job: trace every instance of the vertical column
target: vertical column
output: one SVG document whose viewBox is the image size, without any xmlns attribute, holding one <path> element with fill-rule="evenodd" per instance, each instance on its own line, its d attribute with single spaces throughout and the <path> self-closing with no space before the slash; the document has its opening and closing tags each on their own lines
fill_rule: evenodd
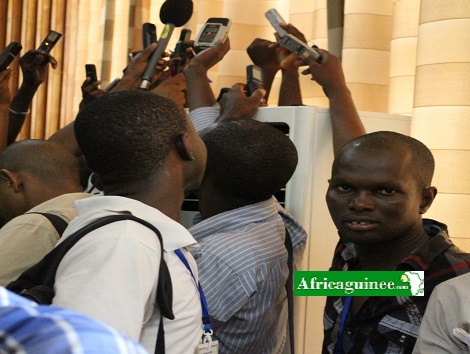
<svg viewBox="0 0 470 354">
<path fill-rule="evenodd" d="M 344 0 L 331 0 L 327 2 L 327 10 L 328 32 L 328 51 L 340 59 L 342 58 L 343 37 L 344 23 Z"/>
<path fill-rule="evenodd" d="M 440 220 L 449 225 L 451 235 L 456 243 L 466 250 L 470 251 L 470 241 L 468 233 L 468 212 L 470 208 L 470 63 L 470 8 L 468 1 L 460 0 L 445 1 L 441 0 L 422 0 L 418 42 L 415 93 L 411 135 L 425 143 L 433 152 L 436 162 L 436 170 L 433 185 L 437 186 L 439 192 L 433 205 L 426 216 Z"/>
<path fill-rule="evenodd" d="M 343 50 L 342 61 L 347 83 L 352 93 L 357 109 L 361 111 L 387 112 L 388 106 L 389 77 L 390 45 L 392 25 L 392 0 L 373 1 L 359 0 L 346 0 L 345 4 Z"/>
<path fill-rule="evenodd" d="M 390 72 L 390 84 L 388 112 L 398 114 L 411 114 L 413 109 L 414 86 L 415 76 L 419 18 L 420 6 L 420 0 L 394 0 L 393 5 L 393 20 L 391 49 Z"/>
</svg>

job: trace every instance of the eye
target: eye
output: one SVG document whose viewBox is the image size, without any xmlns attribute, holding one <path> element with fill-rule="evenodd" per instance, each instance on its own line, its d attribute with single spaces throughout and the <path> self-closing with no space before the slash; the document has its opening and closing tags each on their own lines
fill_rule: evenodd
<svg viewBox="0 0 470 354">
<path fill-rule="evenodd" d="M 348 192 L 352 190 L 352 187 L 346 184 L 340 184 L 335 187 L 341 192 Z"/>
<path fill-rule="evenodd" d="M 395 194 L 397 192 L 392 188 L 391 188 L 385 187 L 387 188 L 382 188 L 377 191 L 378 194 L 386 196 L 390 196 Z"/>
</svg>

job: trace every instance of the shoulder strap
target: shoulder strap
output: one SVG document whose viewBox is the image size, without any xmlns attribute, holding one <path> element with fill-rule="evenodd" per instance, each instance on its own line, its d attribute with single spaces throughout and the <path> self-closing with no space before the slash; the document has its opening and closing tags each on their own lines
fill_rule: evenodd
<svg viewBox="0 0 470 354">
<path fill-rule="evenodd" d="M 120 214 L 103 217 L 92 222 L 68 237 L 51 251 L 38 263 L 21 274 L 18 279 L 8 284 L 7 288 L 12 291 L 19 293 L 37 286 L 44 286 L 53 289 L 58 266 L 65 255 L 78 241 L 90 232 L 98 228 L 116 221 L 127 220 L 132 220 L 140 223 L 148 227 L 154 231 L 159 239 L 161 246 L 161 259 L 159 273 L 159 279 L 157 289 L 157 303 L 162 315 L 170 319 L 174 318 L 172 310 L 172 289 L 171 278 L 165 261 L 163 257 L 163 243 L 161 235 L 158 229 L 151 224 L 130 214 Z"/>
<path fill-rule="evenodd" d="M 285 228 L 285 246 L 288 252 L 288 259 L 289 275 L 286 283 L 286 287 L 288 300 L 288 311 L 289 329 L 290 349 L 290 353 L 293 354 L 295 353 L 294 328 L 294 321 L 293 284 L 293 249 L 291 237 L 289 232 L 287 228 Z"/>
<path fill-rule="evenodd" d="M 42 215 L 48 219 L 54 227 L 58 234 L 60 239 L 68 225 L 68 222 L 67 222 L 63 219 L 57 215 L 49 213 L 35 212 L 30 212 L 25 214 L 38 214 Z"/>
</svg>

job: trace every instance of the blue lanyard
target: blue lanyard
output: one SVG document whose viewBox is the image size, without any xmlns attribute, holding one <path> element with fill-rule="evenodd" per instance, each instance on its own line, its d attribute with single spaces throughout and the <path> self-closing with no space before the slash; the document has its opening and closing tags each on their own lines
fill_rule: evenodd
<svg viewBox="0 0 470 354">
<path fill-rule="evenodd" d="M 206 299 L 202 288 L 200 282 L 197 283 L 200 296 L 202 311 L 202 320 L 204 327 L 204 332 L 210 332 L 211 330 L 211 323 L 209 314 L 208 309 L 207 301 Z M 195 282 L 196 282 L 196 280 L 191 268 L 187 260 L 180 249 L 178 249 L 174 251 L 175 253 L 183 263 L 185 266 L 189 271 Z"/>
<path fill-rule="evenodd" d="M 343 354 L 343 345 L 344 331 L 346 323 L 346 319 L 349 312 L 350 307 L 352 299 L 352 296 L 347 296 L 345 299 L 343 306 L 343 311 L 341 315 L 340 325 L 339 330 L 336 348 L 335 354 Z"/>
</svg>

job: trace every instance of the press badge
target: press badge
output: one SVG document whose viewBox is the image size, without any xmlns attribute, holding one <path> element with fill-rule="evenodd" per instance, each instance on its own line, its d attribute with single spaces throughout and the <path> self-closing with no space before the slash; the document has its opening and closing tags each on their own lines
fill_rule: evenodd
<svg viewBox="0 0 470 354">
<path fill-rule="evenodd" d="M 199 344 L 196 354 L 218 354 L 218 340 L 212 340 L 212 329 L 209 334 L 209 332 L 204 333 L 204 337 L 201 344 Z"/>
</svg>

